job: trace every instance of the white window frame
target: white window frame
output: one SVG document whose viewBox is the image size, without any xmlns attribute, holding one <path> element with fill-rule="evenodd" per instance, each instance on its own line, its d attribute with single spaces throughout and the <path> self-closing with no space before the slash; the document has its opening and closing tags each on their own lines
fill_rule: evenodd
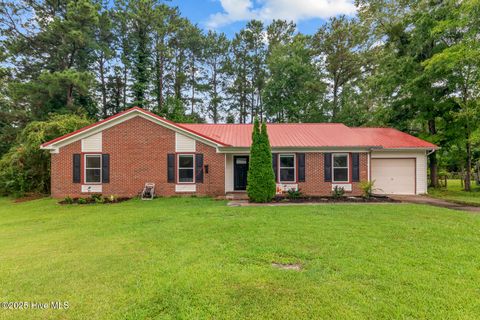
<svg viewBox="0 0 480 320">
<path fill-rule="evenodd" d="M 102 154 L 84 154 L 84 179 L 83 179 L 85 184 L 102 184 Z M 87 169 L 99 169 L 100 171 L 100 181 L 98 182 L 88 182 L 87 179 L 87 174 L 86 176 Z M 90 157 L 99 157 L 100 161 L 100 167 L 98 168 L 87 168 L 87 158 Z"/>
<path fill-rule="evenodd" d="M 332 182 L 335 183 L 349 183 L 350 181 L 350 154 L 348 153 L 333 153 L 332 156 Z M 341 181 L 335 180 L 335 173 L 334 175 L 335 169 L 344 169 L 346 168 L 347 170 L 347 180 L 343 181 Z M 334 162 L 335 156 L 346 156 L 347 158 L 347 166 L 345 167 L 335 167 L 335 160 Z"/>
<path fill-rule="evenodd" d="M 181 154 L 177 154 L 177 183 L 180 184 L 195 184 L 196 177 L 195 166 L 195 154 L 185 153 L 179 153 Z M 180 177 L 179 172 L 180 174 L 180 169 L 192 169 L 189 167 L 180 167 L 180 160 L 179 160 L 181 156 L 188 156 L 192 157 L 193 161 L 193 178 L 192 182 L 180 182 Z"/>
<path fill-rule="evenodd" d="M 296 154 L 279 154 L 278 157 L 278 177 L 279 183 L 294 183 L 297 181 Z M 294 170 L 294 180 L 289 180 L 287 181 L 281 180 L 281 169 L 291 169 L 293 168 Z M 293 157 L 293 167 L 282 167 L 281 164 L 281 157 Z"/>
</svg>

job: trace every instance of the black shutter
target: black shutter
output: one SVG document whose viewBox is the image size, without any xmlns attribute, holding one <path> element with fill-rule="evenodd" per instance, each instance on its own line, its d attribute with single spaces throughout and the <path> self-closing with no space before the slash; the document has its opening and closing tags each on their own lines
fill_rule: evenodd
<svg viewBox="0 0 480 320">
<path fill-rule="evenodd" d="M 80 183 L 81 181 L 81 155 L 79 154 L 73 154 L 73 183 Z"/>
<path fill-rule="evenodd" d="M 332 154 L 330 153 L 324 153 L 324 181 L 327 182 L 331 182 L 332 180 Z"/>
<path fill-rule="evenodd" d="M 298 182 L 305 182 L 305 153 L 297 153 L 296 158 L 297 158 L 298 178 Z"/>
<path fill-rule="evenodd" d="M 203 169 L 203 154 L 196 154 L 195 157 L 195 166 L 196 178 L 195 176 L 196 183 L 203 183 L 203 176 L 204 178 Z"/>
<path fill-rule="evenodd" d="M 274 153 L 272 153 L 272 165 L 275 177 L 275 181 L 278 182 L 278 154 Z"/>
<path fill-rule="evenodd" d="M 109 154 L 102 154 L 102 183 L 107 183 L 111 182 L 109 180 L 110 175 L 109 170 L 110 172 L 109 167 L 110 162 L 109 159 Z"/>
<path fill-rule="evenodd" d="M 167 179 L 168 183 L 174 183 L 175 181 L 175 154 L 168 154 L 167 157 Z"/>
<path fill-rule="evenodd" d="M 353 153 L 351 154 L 352 160 L 352 181 L 355 182 L 359 182 L 360 180 L 360 173 L 359 171 L 360 167 L 359 158 L 359 154 L 357 153 Z"/>
</svg>

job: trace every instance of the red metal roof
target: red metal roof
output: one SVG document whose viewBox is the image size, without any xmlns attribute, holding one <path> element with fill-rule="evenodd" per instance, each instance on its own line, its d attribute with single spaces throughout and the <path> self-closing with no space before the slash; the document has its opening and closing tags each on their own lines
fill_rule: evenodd
<svg viewBox="0 0 480 320">
<path fill-rule="evenodd" d="M 384 148 L 416 148 L 437 149 L 438 147 L 434 144 L 408 134 L 393 128 L 350 128 L 358 134 L 360 134 L 366 143 L 374 143 L 383 147 Z"/>
<path fill-rule="evenodd" d="M 333 123 L 293 123 L 289 124 L 267 124 L 267 129 L 272 147 L 368 147 L 391 148 L 421 148 L 434 149 L 436 146 L 428 142 L 391 128 L 350 128 L 343 124 Z M 252 124 L 181 124 L 185 127 L 235 147 L 249 147 L 251 143 Z"/>
<path fill-rule="evenodd" d="M 144 109 L 138 107 L 134 107 L 127 110 L 118 113 L 114 115 L 90 125 L 84 127 L 72 132 L 56 138 L 42 144 L 41 143 L 41 147 L 46 147 L 54 143 L 65 139 L 69 137 L 97 127 L 101 125 L 117 118 L 123 115 L 136 111 L 140 112 L 157 119 L 161 121 L 201 137 L 205 139 L 210 140 L 220 145 L 227 146 L 222 142 L 206 136 L 199 132 L 196 132 L 183 126 L 184 125 L 179 124 L 164 118 Z"/>
<path fill-rule="evenodd" d="M 413 148 L 436 149 L 435 145 L 410 135 L 391 128 L 351 128 L 339 123 L 292 123 L 290 124 L 267 124 L 267 129 L 272 147 L 355 147 L 402 148 Z M 140 112 L 185 131 L 216 143 L 225 147 L 249 147 L 251 143 L 252 124 L 181 124 L 175 123 L 143 109 L 135 107 L 103 120 L 42 144 L 43 148 L 72 136 L 97 127 L 123 115 L 136 111 Z"/>
</svg>

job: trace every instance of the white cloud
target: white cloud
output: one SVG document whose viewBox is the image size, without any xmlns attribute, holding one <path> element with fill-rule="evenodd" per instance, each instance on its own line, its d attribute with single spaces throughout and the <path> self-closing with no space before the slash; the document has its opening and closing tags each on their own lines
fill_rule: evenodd
<svg viewBox="0 0 480 320">
<path fill-rule="evenodd" d="M 244 21 L 254 19 L 265 21 L 270 21 L 274 19 L 281 19 L 297 21 L 315 18 L 320 18 L 324 19 L 341 14 L 351 15 L 355 14 L 356 10 L 352 0 L 259 0 L 259 5 L 255 6 L 253 0 L 219 0 L 225 12 L 212 14 L 208 19 L 207 26 L 211 28 L 216 28 L 238 21 Z"/>
</svg>

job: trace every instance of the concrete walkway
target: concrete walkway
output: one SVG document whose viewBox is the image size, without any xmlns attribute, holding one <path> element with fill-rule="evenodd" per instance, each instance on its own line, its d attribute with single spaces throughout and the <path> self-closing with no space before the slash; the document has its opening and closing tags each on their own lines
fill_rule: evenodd
<svg viewBox="0 0 480 320">
<path fill-rule="evenodd" d="M 407 203 L 422 204 L 430 205 L 438 207 L 446 208 L 455 210 L 464 211 L 475 213 L 480 213 L 480 207 L 476 206 L 472 206 L 468 205 L 451 202 L 445 200 L 433 198 L 428 196 L 414 195 L 411 196 L 407 195 L 403 196 L 397 195 L 391 195 L 390 197 L 403 203 Z"/>
</svg>

